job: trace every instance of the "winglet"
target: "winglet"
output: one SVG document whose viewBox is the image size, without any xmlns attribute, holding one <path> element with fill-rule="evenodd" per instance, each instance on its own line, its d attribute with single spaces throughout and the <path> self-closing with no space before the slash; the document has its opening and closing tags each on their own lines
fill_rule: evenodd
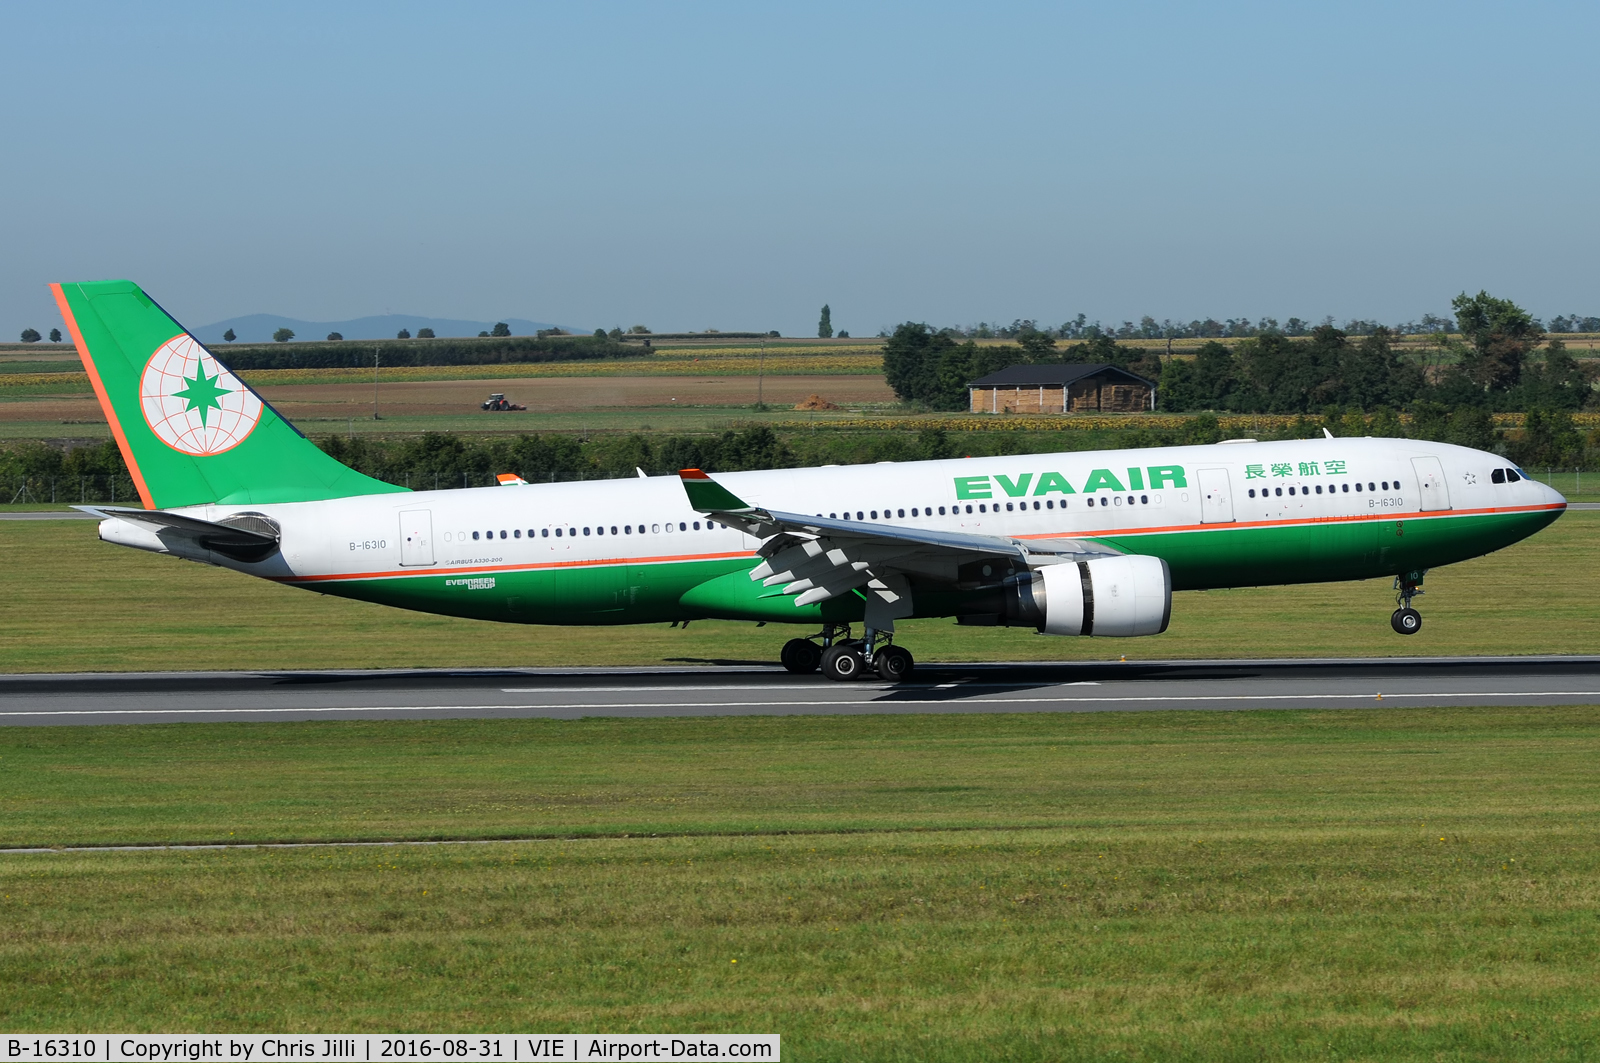
<svg viewBox="0 0 1600 1063">
<path fill-rule="evenodd" d="M 752 513 L 756 509 L 740 499 L 699 469 L 682 469 L 679 474 L 692 508 L 703 513 Z"/>
</svg>

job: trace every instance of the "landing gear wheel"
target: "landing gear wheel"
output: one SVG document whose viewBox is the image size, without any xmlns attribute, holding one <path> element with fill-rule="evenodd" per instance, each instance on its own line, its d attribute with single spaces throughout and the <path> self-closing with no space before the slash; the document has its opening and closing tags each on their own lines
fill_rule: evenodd
<svg viewBox="0 0 1600 1063">
<path fill-rule="evenodd" d="M 797 638 L 789 641 L 783 646 L 780 656 L 781 663 L 786 670 L 794 674 L 807 674 L 817 671 L 822 659 L 822 649 L 809 639 Z"/>
<path fill-rule="evenodd" d="M 900 646 L 891 645 L 881 648 L 874 656 L 874 665 L 879 677 L 887 682 L 896 683 L 908 680 L 914 668 L 914 660 L 911 653 Z"/>
<path fill-rule="evenodd" d="M 866 670 L 865 660 L 858 644 L 835 645 L 822 653 L 821 671 L 827 678 L 837 681 L 849 681 L 859 679 Z"/>
<path fill-rule="evenodd" d="M 1422 623 L 1422 616 L 1415 610 L 1408 607 L 1396 609 L 1391 618 L 1391 625 L 1396 632 L 1405 635 L 1413 634 L 1420 630 Z"/>
</svg>

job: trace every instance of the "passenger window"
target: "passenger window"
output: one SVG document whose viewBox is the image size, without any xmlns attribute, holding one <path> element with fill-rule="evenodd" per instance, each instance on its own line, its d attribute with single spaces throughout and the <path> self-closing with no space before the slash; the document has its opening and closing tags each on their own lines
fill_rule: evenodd
<svg viewBox="0 0 1600 1063">
<path fill-rule="evenodd" d="M 678 528 L 681 532 L 687 530 L 687 526 L 686 522 L 679 522 Z"/>
<path fill-rule="evenodd" d="M 1348 483 L 1342 484 L 1342 493 L 1350 493 L 1350 488 Z"/>
<path fill-rule="evenodd" d="M 1256 490 L 1252 488 L 1248 492 L 1248 497 L 1252 498 L 1256 498 Z"/>
<path fill-rule="evenodd" d="M 479 532 L 475 530 L 472 534 L 473 540 L 479 540 L 480 536 Z"/>
<path fill-rule="evenodd" d="M 549 537 L 549 529 L 548 528 L 541 530 L 541 537 Z M 532 534 L 531 529 L 530 531 L 530 537 Z"/>
<path fill-rule="evenodd" d="M 563 534 L 563 529 L 558 526 L 555 530 L 556 537 L 561 537 Z"/>
<path fill-rule="evenodd" d="M 1383 490 L 1388 492 L 1389 488 L 1389 482 L 1384 480 L 1381 484 Z"/>
<path fill-rule="evenodd" d="M 1006 509 L 1009 513 L 1014 511 L 1014 504 L 1009 502 L 1006 505 Z"/>
<path fill-rule="evenodd" d="M 965 508 L 965 512 L 969 515 L 973 513 L 973 508 L 971 504 L 968 504 Z"/>
<path fill-rule="evenodd" d="M 499 539 L 506 539 L 508 536 L 506 531 L 502 529 L 499 533 Z"/>
<path fill-rule="evenodd" d="M 987 512 L 986 504 L 980 504 L 978 508 L 980 513 L 984 513 Z"/>
<path fill-rule="evenodd" d="M 1095 507 L 1096 501 L 1092 496 L 1086 499 L 1086 504 L 1091 507 Z"/>
<path fill-rule="evenodd" d="M 586 537 L 591 534 L 591 529 L 586 525 L 583 529 L 583 533 Z"/>
<path fill-rule="evenodd" d="M 898 509 L 897 512 L 898 517 L 903 518 L 906 516 L 905 509 Z M 915 510 L 913 510 L 913 517 L 915 514 Z"/>
<path fill-rule="evenodd" d="M 1053 500 L 1046 500 L 1045 505 L 1046 509 L 1054 509 Z"/>
<path fill-rule="evenodd" d="M 1276 496 L 1281 497 L 1283 493 L 1283 489 L 1281 488 L 1275 488 L 1274 492 Z"/>
<path fill-rule="evenodd" d="M 878 511 L 872 510 L 870 513 L 870 519 L 876 520 L 878 516 Z"/>
<path fill-rule="evenodd" d="M 940 506 L 938 509 L 938 514 L 942 516 L 942 515 L 946 515 L 946 507 Z"/>
<path fill-rule="evenodd" d="M 454 540 L 451 532 L 444 532 L 444 538 L 446 542 L 450 542 Z"/>
<path fill-rule="evenodd" d="M 693 530 L 700 530 L 700 523 L 697 521 L 693 523 Z"/>
<path fill-rule="evenodd" d="M 862 511 L 857 511 L 856 515 L 856 519 L 859 521 L 865 519 Z"/>
<path fill-rule="evenodd" d="M 612 525 L 609 530 L 611 535 L 615 535 L 618 534 L 617 527 Z"/>
<path fill-rule="evenodd" d="M 513 538 L 519 539 L 522 537 L 522 533 L 521 529 L 515 529 L 513 532 Z"/>
<path fill-rule="evenodd" d="M 652 524 L 651 527 L 652 533 L 659 533 L 660 529 L 659 525 Z"/>
<path fill-rule="evenodd" d="M 1148 504 L 1148 496 L 1146 495 L 1139 496 L 1140 500 L 1140 504 Z"/>
</svg>

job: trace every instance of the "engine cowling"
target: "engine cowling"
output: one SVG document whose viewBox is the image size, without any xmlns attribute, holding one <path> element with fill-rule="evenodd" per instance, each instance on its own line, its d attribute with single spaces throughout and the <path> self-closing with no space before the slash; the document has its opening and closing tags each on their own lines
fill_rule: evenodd
<svg viewBox="0 0 1600 1063">
<path fill-rule="evenodd" d="M 1163 559 L 1145 555 L 1127 555 L 1045 566 L 1038 570 L 1031 591 L 1042 618 L 1037 628 L 1047 634 L 1122 637 L 1159 634 L 1167 630 L 1171 609 L 1171 580 L 1169 567 Z"/>
</svg>

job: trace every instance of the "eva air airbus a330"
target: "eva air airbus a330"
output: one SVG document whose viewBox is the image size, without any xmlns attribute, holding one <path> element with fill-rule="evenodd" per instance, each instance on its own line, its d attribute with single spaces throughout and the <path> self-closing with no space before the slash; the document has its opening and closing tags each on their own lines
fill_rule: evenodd
<svg viewBox="0 0 1600 1063">
<path fill-rule="evenodd" d="M 1153 636 L 1167 629 L 1175 590 L 1395 577 L 1399 607 L 1390 619 L 1396 632 L 1415 633 L 1422 620 L 1411 604 L 1427 570 L 1499 549 L 1531 535 L 1560 516 L 1566 500 L 1494 454 L 1425 441 L 1337 438 L 734 473 L 534 485 L 414 492 L 358 474 L 319 451 L 130 281 L 53 285 L 55 296 L 145 508 L 98 508 L 102 540 L 221 566 L 279 583 L 409 609 L 515 624 L 614 625 L 714 618 L 802 624 L 817 630 L 782 647 L 784 666 L 844 681 L 872 673 L 895 682 L 911 674 L 913 656 L 892 640 L 897 619 L 948 616 L 963 624 L 1023 626 L 1065 636 Z"/>
</svg>

